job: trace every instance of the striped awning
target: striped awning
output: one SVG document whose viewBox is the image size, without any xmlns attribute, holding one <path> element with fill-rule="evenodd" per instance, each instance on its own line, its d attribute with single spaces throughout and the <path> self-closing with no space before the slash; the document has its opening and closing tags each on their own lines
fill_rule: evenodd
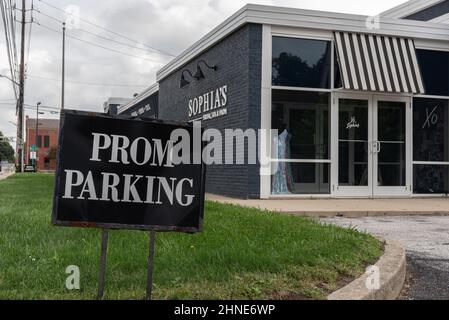
<svg viewBox="0 0 449 320">
<path fill-rule="evenodd" d="M 413 39 L 386 36 L 340 32 L 335 32 L 335 40 L 342 82 L 344 89 L 398 93 L 407 93 L 424 94 L 424 89 L 423 83 L 417 60 Z"/>
</svg>

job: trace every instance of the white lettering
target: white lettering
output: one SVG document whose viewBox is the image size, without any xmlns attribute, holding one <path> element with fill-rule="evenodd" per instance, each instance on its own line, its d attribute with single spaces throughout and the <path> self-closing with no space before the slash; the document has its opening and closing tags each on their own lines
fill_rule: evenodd
<svg viewBox="0 0 449 320">
<path fill-rule="evenodd" d="M 111 190 L 111 200 L 115 202 L 119 202 L 117 186 L 119 185 L 120 181 L 120 179 L 118 175 L 113 173 L 102 173 L 103 179 L 102 192 L 102 196 L 101 200 L 104 201 L 110 201 L 109 196 L 109 190 Z M 109 182 L 109 181 L 111 177 L 113 178 L 112 182 Z"/>
<path fill-rule="evenodd" d="M 136 139 L 135 139 L 131 145 L 130 153 L 131 157 L 131 158 L 135 164 L 140 165 L 144 165 L 150 160 L 151 156 L 151 144 L 146 138 L 140 137 Z M 144 153 L 143 161 L 139 162 L 137 158 L 137 153 L 139 141 L 143 141 L 145 146 Z"/>
<path fill-rule="evenodd" d="M 121 162 L 124 164 L 129 164 L 128 158 L 128 154 L 126 150 L 126 148 L 128 148 L 130 143 L 129 139 L 125 136 L 115 135 L 111 135 L 112 139 L 112 148 L 111 159 L 109 162 L 115 163 L 119 163 L 118 158 L 118 154 L 120 151 L 121 157 Z M 120 141 L 122 141 L 121 145 Z"/>
<path fill-rule="evenodd" d="M 72 187 L 76 186 L 80 186 L 82 183 L 84 178 L 82 172 L 75 170 L 65 170 L 66 174 L 65 192 L 63 198 L 68 199 L 73 199 L 72 192 Z M 76 175 L 76 177 L 75 182 L 73 182 L 74 175 Z"/>
<path fill-rule="evenodd" d="M 84 199 L 83 195 L 86 191 L 89 195 L 88 200 L 98 200 L 96 193 L 95 187 L 91 171 L 89 171 L 87 175 L 83 186 L 80 194 L 78 197 L 78 199 Z"/>
<path fill-rule="evenodd" d="M 99 150 L 101 149 L 105 149 L 109 148 L 111 144 L 111 140 L 109 136 L 105 134 L 97 133 L 91 133 L 94 137 L 93 141 L 92 156 L 90 160 L 91 161 L 101 161 L 99 158 Z M 103 143 L 100 147 L 100 139 L 103 138 Z"/>
</svg>

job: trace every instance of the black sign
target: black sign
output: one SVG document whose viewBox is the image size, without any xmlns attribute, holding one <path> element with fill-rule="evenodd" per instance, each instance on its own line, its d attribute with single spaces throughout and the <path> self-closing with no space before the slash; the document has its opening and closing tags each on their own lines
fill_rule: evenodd
<svg viewBox="0 0 449 320">
<path fill-rule="evenodd" d="M 134 229 L 166 231 L 199 232 L 202 228 L 204 205 L 205 166 L 201 160 L 203 146 L 200 142 L 199 151 L 195 149 L 194 136 L 198 131 L 201 142 L 202 130 L 189 125 L 148 119 L 135 119 L 92 113 L 65 110 L 61 115 L 58 156 L 52 223 L 56 225 L 90 227 Z M 181 155 L 184 161 L 174 161 L 173 154 Z"/>
</svg>

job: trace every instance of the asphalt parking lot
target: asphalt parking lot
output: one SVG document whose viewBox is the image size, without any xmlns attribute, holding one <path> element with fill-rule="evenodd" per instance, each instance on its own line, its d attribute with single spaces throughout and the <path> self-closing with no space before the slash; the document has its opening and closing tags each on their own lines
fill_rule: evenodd
<svg viewBox="0 0 449 320">
<path fill-rule="evenodd" d="M 324 222 L 333 223 L 343 226 L 352 226 L 359 230 L 364 231 L 387 238 L 401 241 L 406 250 L 407 264 L 407 279 L 402 293 L 400 299 L 424 300 L 431 299 L 449 299 L 449 216 L 406 216 L 394 217 L 383 216 L 379 217 L 342 218 L 338 217 L 322 219 Z"/>
</svg>

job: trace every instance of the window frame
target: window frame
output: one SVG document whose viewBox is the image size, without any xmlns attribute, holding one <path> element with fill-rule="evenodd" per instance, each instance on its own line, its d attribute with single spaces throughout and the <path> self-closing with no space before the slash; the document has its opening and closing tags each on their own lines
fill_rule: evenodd
<svg viewBox="0 0 449 320">
<path fill-rule="evenodd" d="M 43 138 L 43 147 L 46 148 L 50 148 L 50 136 L 48 135 L 44 135 Z"/>
<path fill-rule="evenodd" d="M 270 38 L 268 46 L 264 50 L 270 50 L 269 57 L 269 66 L 267 66 L 267 83 L 270 94 L 270 105 L 269 116 L 270 122 L 269 127 L 272 128 L 273 96 L 273 90 L 279 90 L 324 93 L 328 94 L 329 114 L 329 121 L 328 125 L 329 139 L 331 139 L 332 131 L 331 121 L 332 113 L 333 99 L 335 70 L 335 42 L 332 33 L 318 33 L 305 31 L 295 30 L 291 33 L 286 29 L 282 30 L 270 30 L 269 34 Z M 299 39 L 325 41 L 329 43 L 330 49 L 330 59 L 329 88 L 297 87 L 273 85 L 272 72 L 272 63 L 273 41 L 273 37 L 279 37 Z M 281 162 L 286 163 L 299 163 L 322 164 L 327 164 L 329 169 L 328 178 L 329 190 L 325 193 L 275 194 L 272 193 L 272 174 L 267 181 L 269 185 L 268 197 L 274 198 L 279 197 L 330 197 L 332 194 L 332 143 L 329 141 L 328 159 L 278 159 L 273 157 L 271 152 L 268 160 L 271 163 Z M 270 132 L 269 141 L 273 138 Z M 261 178 L 261 185 L 265 182 Z"/>
<path fill-rule="evenodd" d="M 419 59 L 418 51 L 425 51 L 438 52 L 442 52 L 446 54 L 448 58 L 448 63 L 449 61 L 449 50 L 439 48 L 435 48 L 421 47 L 415 46 L 416 54 L 416 56 L 418 63 L 422 79 L 424 85 L 425 93 L 423 96 L 434 97 L 449 97 L 449 87 L 447 88 L 448 92 L 447 91 L 448 96 L 444 96 L 433 94 L 428 94 L 426 84 L 424 80 L 423 72 L 423 68 L 420 60 Z M 448 77 L 449 75 L 449 69 L 448 71 Z"/>
<path fill-rule="evenodd" d="M 411 141 L 411 152 L 412 160 L 411 158 L 412 171 L 411 175 L 412 183 L 412 196 L 417 197 L 442 197 L 448 195 L 445 193 L 414 193 L 415 188 L 414 181 L 414 169 L 415 165 L 426 165 L 445 166 L 449 166 L 449 161 L 424 161 L 414 160 L 414 140 L 413 136 L 414 131 L 413 126 L 414 128 L 414 123 L 413 119 L 414 113 L 414 107 L 415 99 L 434 99 L 447 100 L 448 104 L 447 108 L 449 109 L 449 96 L 422 95 L 413 95 L 411 101 L 411 105 L 412 111 L 411 118 L 412 116 L 411 125 L 412 134 Z"/>
<path fill-rule="evenodd" d="M 330 92 L 334 89 L 334 76 L 335 68 L 334 63 L 336 60 L 334 56 L 335 54 L 335 48 L 334 39 L 325 38 L 310 36 L 294 35 L 290 34 L 272 33 L 271 36 L 271 53 L 270 66 L 271 70 L 270 73 L 271 75 L 270 80 L 271 88 L 273 89 L 305 91 L 322 91 L 324 90 Z M 272 54 L 273 50 L 273 37 L 282 38 L 286 38 L 306 40 L 310 40 L 327 42 L 330 47 L 330 57 L 329 66 L 330 70 L 329 75 L 329 87 L 327 88 L 306 87 L 294 86 L 290 86 L 274 85 L 272 72 L 273 66 L 273 58 Z"/>
<path fill-rule="evenodd" d="M 43 136 L 41 135 L 37 135 L 37 139 L 36 144 L 37 148 L 42 148 L 43 144 Z"/>
</svg>

